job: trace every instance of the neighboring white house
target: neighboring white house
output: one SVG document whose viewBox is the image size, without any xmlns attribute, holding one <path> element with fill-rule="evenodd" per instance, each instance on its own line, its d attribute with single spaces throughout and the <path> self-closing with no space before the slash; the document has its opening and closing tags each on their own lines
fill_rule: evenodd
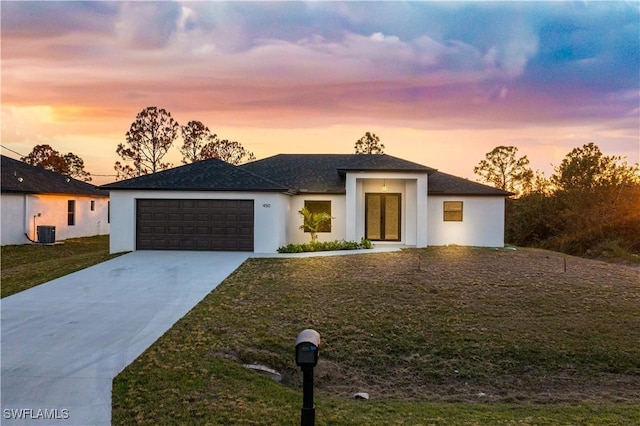
<svg viewBox="0 0 640 426">
<path fill-rule="evenodd" d="M 306 206 L 313 212 L 329 212 L 333 219 L 319 235 L 319 241 L 370 239 L 377 245 L 396 244 L 414 247 L 449 244 L 498 247 L 504 246 L 504 201 L 510 193 L 440 172 L 434 169 L 389 155 L 301 154 L 282 154 L 235 167 L 213 158 L 149 175 L 104 185 L 111 195 L 111 252 L 157 249 L 174 250 L 227 250 L 272 253 L 285 244 L 309 242 L 309 234 L 300 229 L 302 218 L 297 211 Z"/>
<path fill-rule="evenodd" d="M 1 224 L 0 237 L 1 245 L 23 244 L 38 240 L 38 227 L 41 227 L 41 236 L 53 237 L 57 241 L 73 238 L 109 234 L 109 192 L 99 189 L 93 185 L 24 163 L 1 155 L 1 207 L 0 218 Z"/>
</svg>

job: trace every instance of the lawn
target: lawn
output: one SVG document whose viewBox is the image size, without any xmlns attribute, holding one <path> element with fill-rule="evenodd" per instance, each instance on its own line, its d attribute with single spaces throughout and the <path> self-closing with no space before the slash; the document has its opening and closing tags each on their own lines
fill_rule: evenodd
<svg viewBox="0 0 640 426">
<path fill-rule="evenodd" d="M 640 424 L 640 269 L 531 249 L 491 250 L 454 247 L 330 257 L 283 259 L 250 259 L 114 380 L 112 422 L 117 425 L 142 424 L 299 425 L 302 377 L 294 362 L 294 339 L 304 328 L 315 328 L 322 336 L 320 360 L 315 372 L 317 425 L 521 424 L 529 425 L 584 424 Z M 259 363 L 275 369 L 284 376 L 281 384 L 243 367 L 243 363 Z M 361 391 L 370 393 L 369 401 L 353 400 L 352 394 Z"/>
<path fill-rule="evenodd" d="M 5 246 L 1 246 L 1 297 L 5 297 L 82 269 L 118 256 L 109 254 L 109 235 L 65 240 L 62 244 L 48 245 L 34 244 Z"/>
</svg>

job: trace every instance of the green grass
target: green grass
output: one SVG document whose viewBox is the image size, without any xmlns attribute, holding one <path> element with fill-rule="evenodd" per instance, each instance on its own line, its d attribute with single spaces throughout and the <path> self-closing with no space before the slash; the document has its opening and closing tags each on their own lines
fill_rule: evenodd
<svg viewBox="0 0 640 426">
<path fill-rule="evenodd" d="M 302 379 L 292 357 L 295 337 L 303 328 L 315 328 L 322 336 L 320 360 L 315 372 L 317 425 L 536 424 L 640 424 L 640 270 L 541 250 L 477 250 L 462 248 L 433 248 L 424 250 L 314 258 L 249 260 L 114 380 L 112 422 L 117 425 L 140 424 L 299 425 Z M 284 377 L 280 384 L 242 367 L 242 363 L 259 363 L 278 370 Z M 361 391 L 370 393 L 369 401 L 355 401 L 352 394 Z"/>
<path fill-rule="evenodd" d="M 65 240 L 63 244 L 49 245 L 39 245 L 35 244 L 6 246 L 1 246 L 1 297 L 5 297 L 71 273 L 118 256 L 109 254 L 109 235 Z"/>
</svg>

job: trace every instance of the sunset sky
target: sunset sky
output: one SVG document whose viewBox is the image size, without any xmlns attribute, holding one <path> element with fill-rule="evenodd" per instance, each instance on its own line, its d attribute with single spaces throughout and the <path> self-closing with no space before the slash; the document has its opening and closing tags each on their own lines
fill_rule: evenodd
<svg viewBox="0 0 640 426">
<path fill-rule="evenodd" d="M 1 2 L 2 114 L 2 154 L 15 158 L 29 153 L 36 144 L 48 144 L 61 153 L 71 152 L 84 158 L 86 169 L 94 175 L 114 175 L 115 151 L 139 111 L 148 106 L 165 107 L 180 124 L 199 119 L 221 138 L 239 141 L 259 159 L 279 153 L 352 153 L 355 141 L 368 131 L 378 134 L 388 153 L 475 181 L 473 167 L 497 145 L 514 145 L 531 160 L 531 166 L 549 175 L 571 149 L 594 141 L 605 154 L 626 156 L 629 163 L 640 162 L 640 8 L 639 2 L 158 2 Z M 180 165 L 179 139 L 168 160 Z M 99 184 L 114 180 L 109 176 L 96 176 L 93 182 Z"/>
</svg>

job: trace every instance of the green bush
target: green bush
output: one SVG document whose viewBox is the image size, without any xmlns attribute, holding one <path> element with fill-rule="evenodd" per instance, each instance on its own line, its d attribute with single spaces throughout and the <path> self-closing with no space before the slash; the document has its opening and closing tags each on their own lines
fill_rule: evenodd
<svg viewBox="0 0 640 426">
<path fill-rule="evenodd" d="M 373 249 L 373 244 L 369 240 L 362 238 L 360 242 L 340 240 L 337 240 L 325 242 L 315 242 L 300 244 L 290 244 L 281 247 L 276 250 L 280 253 L 294 253 L 309 252 L 328 251 L 345 250 L 368 249 Z"/>
</svg>

